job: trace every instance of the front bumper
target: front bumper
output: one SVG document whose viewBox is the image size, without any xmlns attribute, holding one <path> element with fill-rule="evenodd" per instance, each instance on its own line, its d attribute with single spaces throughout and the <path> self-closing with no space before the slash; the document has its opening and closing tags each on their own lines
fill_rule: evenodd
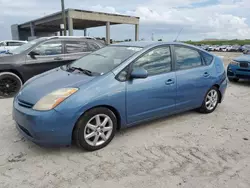
<svg viewBox="0 0 250 188">
<path fill-rule="evenodd" d="M 233 80 L 233 78 L 246 79 L 250 79 L 250 67 L 248 68 L 241 68 L 240 66 L 236 65 L 228 65 L 227 70 L 227 76 L 228 78 L 232 78 Z"/>
<path fill-rule="evenodd" d="M 13 105 L 13 110 L 12 114 L 14 119 L 16 123 L 16 127 L 20 132 L 23 136 L 35 143 L 42 146 L 66 146 L 71 144 L 72 136 L 72 131 L 74 126 L 74 122 L 69 118 L 67 118 L 71 116 L 66 116 L 54 110 L 46 111 L 47 112 L 36 111 L 31 108 L 24 107 L 19 104 L 15 98 Z"/>
</svg>

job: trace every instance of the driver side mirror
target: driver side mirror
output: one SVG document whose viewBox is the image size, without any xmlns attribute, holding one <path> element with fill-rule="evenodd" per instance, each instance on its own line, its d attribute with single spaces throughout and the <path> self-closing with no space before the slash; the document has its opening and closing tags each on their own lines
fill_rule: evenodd
<svg viewBox="0 0 250 188">
<path fill-rule="evenodd" d="M 131 73 L 130 76 L 130 78 L 142 78 L 140 79 L 147 78 L 148 77 L 148 73 L 147 70 L 143 69 L 145 68 L 139 67 L 138 68 L 134 68 Z"/>
<path fill-rule="evenodd" d="M 32 51 L 28 54 L 32 59 L 36 59 L 36 57 L 34 56 L 38 55 L 39 55 L 39 54 L 33 51 Z"/>
</svg>

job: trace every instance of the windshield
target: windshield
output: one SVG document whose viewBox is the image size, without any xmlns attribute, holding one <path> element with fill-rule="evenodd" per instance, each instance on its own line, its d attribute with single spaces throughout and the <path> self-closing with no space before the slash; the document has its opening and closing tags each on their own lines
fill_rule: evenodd
<svg viewBox="0 0 250 188">
<path fill-rule="evenodd" d="M 70 65 L 70 67 L 75 67 L 87 70 L 101 75 L 108 72 L 112 70 L 124 61 L 134 54 L 142 49 L 142 48 L 138 47 L 118 46 L 108 46 L 96 51 L 77 60 Z"/>
<path fill-rule="evenodd" d="M 10 50 L 11 53 L 16 54 L 20 54 L 25 51 L 27 50 L 39 42 L 43 41 L 44 40 L 46 39 L 44 38 L 38 38 L 40 39 L 36 39 L 22 45 L 21 46 L 16 48 L 12 50 Z"/>
</svg>

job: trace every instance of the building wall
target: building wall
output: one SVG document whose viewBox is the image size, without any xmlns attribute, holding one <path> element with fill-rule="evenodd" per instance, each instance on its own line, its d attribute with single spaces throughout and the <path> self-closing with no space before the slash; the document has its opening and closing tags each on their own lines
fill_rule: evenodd
<svg viewBox="0 0 250 188">
<path fill-rule="evenodd" d="M 37 32 L 36 30 L 35 35 L 34 37 L 31 37 L 31 33 L 30 30 L 24 30 L 19 28 L 17 24 L 11 26 L 12 39 L 15 40 L 33 40 L 33 39 L 41 37 L 56 36 L 57 34 L 53 32 Z"/>
</svg>

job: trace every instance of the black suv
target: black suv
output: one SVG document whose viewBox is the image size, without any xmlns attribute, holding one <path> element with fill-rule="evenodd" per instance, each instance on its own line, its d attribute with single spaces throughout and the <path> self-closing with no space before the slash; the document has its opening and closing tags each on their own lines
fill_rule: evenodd
<svg viewBox="0 0 250 188">
<path fill-rule="evenodd" d="M 13 97 L 20 89 L 23 83 L 24 83 L 30 78 L 34 76 L 54 68 L 70 63 L 75 60 L 81 57 L 99 49 L 105 45 L 102 42 L 94 39 L 89 39 L 82 37 L 60 37 L 45 37 L 36 39 L 29 42 L 7 53 L 9 54 L 0 55 L 0 97 Z"/>
</svg>

